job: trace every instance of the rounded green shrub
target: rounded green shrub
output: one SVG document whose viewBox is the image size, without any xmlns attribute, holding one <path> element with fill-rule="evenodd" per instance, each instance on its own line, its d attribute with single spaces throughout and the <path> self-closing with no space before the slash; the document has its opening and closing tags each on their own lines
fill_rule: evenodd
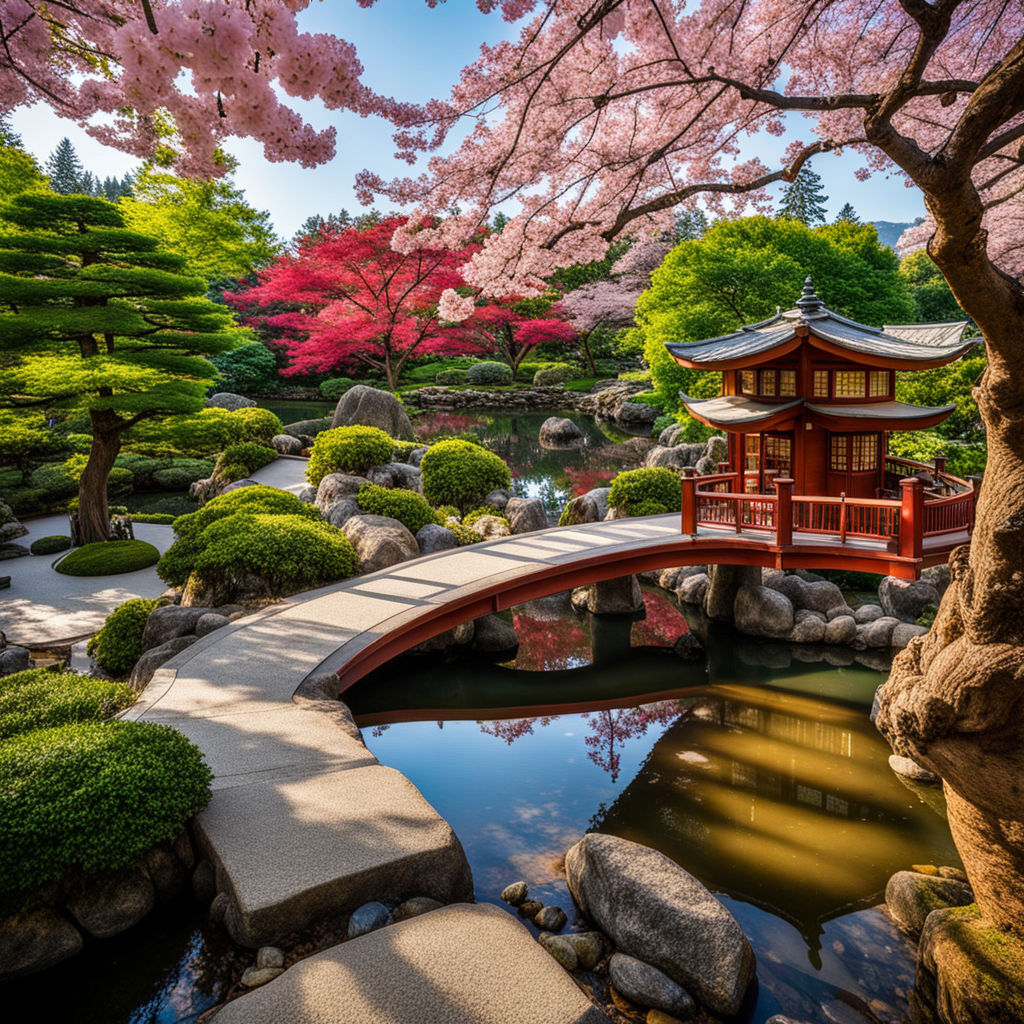
<svg viewBox="0 0 1024 1024">
<path fill-rule="evenodd" d="M 435 384 L 441 386 L 449 386 L 462 384 L 466 382 L 467 378 L 467 371 L 459 369 L 445 369 L 436 373 L 434 380 Z"/>
<path fill-rule="evenodd" d="M 681 510 L 681 481 L 679 476 L 670 469 L 659 467 L 631 470 L 621 473 L 613 480 L 609 496 L 609 505 L 631 516 L 659 514 Z"/>
<path fill-rule="evenodd" d="M 33 555 L 46 555 L 56 553 L 67 550 L 71 547 L 72 541 L 69 536 L 61 535 L 52 535 L 39 538 L 32 542 L 30 546 L 30 550 Z"/>
<path fill-rule="evenodd" d="M 224 475 L 226 466 L 239 466 L 243 471 L 239 477 L 225 477 L 229 479 L 238 479 L 250 475 L 277 458 L 277 453 L 274 449 L 255 442 L 242 442 L 227 447 L 222 454 L 219 461 L 221 465 L 221 474 Z"/>
<path fill-rule="evenodd" d="M 466 372 L 466 383 L 472 385 L 507 385 L 512 383 L 512 370 L 507 364 L 494 361 L 482 361 L 469 367 Z"/>
<path fill-rule="evenodd" d="M 283 426 L 279 418 L 269 410 L 257 407 L 246 407 L 229 412 L 231 416 L 242 423 L 240 440 L 265 444 L 269 445 L 272 437 L 283 432 Z"/>
<path fill-rule="evenodd" d="M 472 544 L 479 543 L 483 538 L 477 533 L 471 529 L 457 522 L 446 522 L 444 527 L 451 531 L 458 541 L 460 546 L 468 546 Z"/>
<path fill-rule="evenodd" d="M 0 871 L 0 902 L 10 907 L 26 904 L 45 886 L 72 871 L 94 872 L 132 867 L 155 844 L 172 839 L 209 800 L 212 776 L 198 749 L 175 729 L 150 723 L 111 721 L 99 723 L 78 723 L 23 733 L 0 745 Z"/>
<path fill-rule="evenodd" d="M 94 657 L 103 670 L 113 675 L 123 675 L 129 672 L 142 654 L 142 637 L 148 615 L 157 605 L 157 601 L 135 598 L 124 602 L 115 608 L 106 618 L 100 631 L 89 640 L 86 651 Z"/>
<path fill-rule="evenodd" d="M 574 378 L 577 372 L 574 367 L 566 363 L 555 363 L 536 372 L 533 378 L 533 384 L 537 386 L 552 386 L 566 383 Z"/>
<path fill-rule="evenodd" d="M 314 486 L 318 485 L 324 476 L 335 472 L 362 474 L 371 466 L 389 462 L 396 443 L 386 432 L 376 427 L 360 426 L 342 426 L 321 432 L 315 437 L 306 472 L 307 481 Z"/>
<path fill-rule="evenodd" d="M 165 525 L 170 525 L 176 520 L 177 516 L 167 513 L 132 513 L 132 518 L 134 523 Z"/>
<path fill-rule="evenodd" d="M 463 510 L 477 506 L 490 491 L 500 488 L 508 489 L 510 482 L 510 470 L 501 458 L 479 445 L 467 441 L 449 440 L 433 444 L 424 455 L 421 464 L 424 497 L 433 505 L 450 504 Z"/>
<path fill-rule="evenodd" d="M 411 490 L 400 488 L 385 488 L 369 482 L 361 486 L 357 495 L 357 501 L 361 510 L 367 513 L 389 517 L 398 520 L 414 534 L 425 525 L 439 522 L 437 513 L 421 495 Z"/>
<path fill-rule="evenodd" d="M 0 678 L 0 740 L 6 740 L 13 736 L 36 729 L 49 728 L 76 722 L 101 721 L 132 704 L 138 695 L 126 685 L 79 673 L 41 668 L 31 669 Z"/>
<path fill-rule="evenodd" d="M 56 570 L 64 575 L 83 576 L 106 576 L 136 571 L 157 564 L 160 558 L 159 550 L 151 544 L 140 540 L 115 540 L 89 543 L 71 552 L 57 563 Z"/>
<path fill-rule="evenodd" d="M 355 381 L 346 377 L 326 379 L 320 383 L 319 390 L 323 398 L 334 401 L 338 399 L 346 392 L 355 385 Z"/>
<path fill-rule="evenodd" d="M 466 513 L 462 518 L 463 525 L 470 526 L 478 520 L 486 516 L 491 516 L 508 521 L 502 510 L 493 505 L 482 505 Z"/>
<path fill-rule="evenodd" d="M 200 479 L 203 474 L 196 475 L 195 470 L 191 467 L 173 466 L 153 471 L 152 476 L 153 484 L 160 489 L 180 491 L 187 491 L 193 481 Z M 206 466 L 199 460 L 187 460 L 198 465 Z"/>
</svg>

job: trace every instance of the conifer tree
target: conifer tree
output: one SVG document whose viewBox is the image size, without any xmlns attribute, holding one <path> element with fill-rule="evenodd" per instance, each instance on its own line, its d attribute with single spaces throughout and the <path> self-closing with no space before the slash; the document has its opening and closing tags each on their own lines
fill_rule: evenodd
<svg viewBox="0 0 1024 1024">
<path fill-rule="evenodd" d="M 781 218 L 786 217 L 797 220 L 809 226 L 813 226 L 825 223 L 825 206 L 829 197 L 822 192 L 820 176 L 805 166 L 783 191 L 777 216 Z"/>
<path fill-rule="evenodd" d="M 0 209 L 0 220 L 16 229 L 0 237 L 0 402 L 88 412 L 93 443 L 78 489 L 82 542 L 107 540 L 109 529 L 106 484 L 125 430 L 145 419 L 199 410 L 218 371 L 203 357 L 228 350 L 241 339 L 226 308 L 202 298 L 207 282 L 184 274 L 182 257 L 159 250 L 154 239 L 125 229 L 119 207 L 101 199 L 25 192 Z"/>
<path fill-rule="evenodd" d="M 840 210 L 836 217 L 834 223 L 846 222 L 852 224 L 857 225 L 861 223 L 860 219 L 851 203 L 846 202 Z"/>
<path fill-rule="evenodd" d="M 59 194 L 68 195 L 82 192 L 84 168 L 69 138 L 64 137 L 47 159 L 46 168 L 52 190 Z"/>
</svg>

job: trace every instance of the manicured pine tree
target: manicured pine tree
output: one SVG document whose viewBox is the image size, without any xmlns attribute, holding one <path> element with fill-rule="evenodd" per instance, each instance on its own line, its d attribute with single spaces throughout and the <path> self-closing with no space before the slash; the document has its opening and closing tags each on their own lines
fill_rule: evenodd
<svg viewBox="0 0 1024 1024">
<path fill-rule="evenodd" d="M 226 308 L 202 298 L 206 281 L 185 275 L 183 258 L 159 250 L 154 239 L 125 229 L 119 207 L 99 198 L 24 193 L 0 209 L 0 220 L 16 229 L 0 237 L 0 357 L 5 365 L 0 380 L 0 401 L 8 405 L 28 402 L 51 409 L 88 412 L 93 440 L 90 455 L 79 484 L 79 511 L 82 542 L 107 540 L 109 530 L 106 483 L 126 430 L 141 420 L 200 410 L 218 371 L 202 356 L 225 352 L 242 338 Z"/>
<path fill-rule="evenodd" d="M 84 175 L 84 168 L 69 138 L 64 137 L 47 159 L 46 168 L 52 190 L 58 194 L 67 195 L 81 193 Z"/>
<path fill-rule="evenodd" d="M 861 223 L 860 219 L 851 203 L 846 202 L 840 210 L 836 217 L 834 223 L 846 222 L 852 224 L 857 225 Z"/>
<path fill-rule="evenodd" d="M 777 216 L 781 218 L 789 218 L 797 220 L 809 226 L 825 223 L 825 206 L 829 197 L 822 192 L 820 176 L 806 167 L 799 171 L 793 181 L 783 191 Z"/>
</svg>

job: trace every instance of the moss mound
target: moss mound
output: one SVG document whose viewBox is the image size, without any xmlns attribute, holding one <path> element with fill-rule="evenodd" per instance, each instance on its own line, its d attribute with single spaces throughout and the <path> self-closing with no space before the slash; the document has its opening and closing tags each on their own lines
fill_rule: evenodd
<svg viewBox="0 0 1024 1024">
<path fill-rule="evenodd" d="M 64 557 L 55 567 L 61 574 L 77 576 L 106 576 L 132 572 L 157 564 L 160 558 L 159 550 L 151 544 L 140 540 L 116 540 L 86 544 Z"/>
<path fill-rule="evenodd" d="M 56 553 L 67 550 L 71 547 L 72 541 L 69 536 L 59 535 L 52 535 L 39 538 L 31 543 L 30 548 L 30 552 L 34 555 L 46 555 Z"/>
<path fill-rule="evenodd" d="M 421 464 L 424 496 L 432 505 L 452 505 L 464 510 L 477 506 L 490 491 L 501 488 L 508 489 L 510 482 L 510 470 L 501 458 L 477 444 L 460 440 L 446 440 L 432 445 L 424 455 Z"/>
<path fill-rule="evenodd" d="M 323 431 L 316 435 L 307 467 L 306 476 L 309 483 L 317 486 L 325 475 L 336 472 L 361 474 L 371 466 L 390 462 L 396 443 L 385 431 L 375 427 L 361 426 L 343 426 Z"/>
</svg>

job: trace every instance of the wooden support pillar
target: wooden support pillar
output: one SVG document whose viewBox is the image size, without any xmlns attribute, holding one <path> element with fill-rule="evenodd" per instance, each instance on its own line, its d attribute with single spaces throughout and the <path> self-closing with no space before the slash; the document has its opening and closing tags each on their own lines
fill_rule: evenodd
<svg viewBox="0 0 1024 1024">
<path fill-rule="evenodd" d="M 681 497 L 681 532 L 686 535 L 695 535 L 697 531 L 697 508 L 695 471 L 693 467 L 686 467 L 683 471 L 683 475 L 681 479 L 682 492 Z"/>
<path fill-rule="evenodd" d="M 923 483 L 918 477 L 910 477 L 900 480 L 901 497 L 899 552 L 901 556 L 909 558 L 921 558 L 923 549 L 924 506 L 924 492 Z"/>
<path fill-rule="evenodd" d="M 936 477 L 946 472 L 947 457 L 938 455 L 934 457 L 934 470 Z"/>
<path fill-rule="evenodd" d="M 775 513 L 776 543 L 780 546 L 788 546 L 792 545 L 793 522 L 792 499 L 795 481 L 791 478 L 780 478 L 776 477 L 774 481 L 777 497 Z"/>
</svg>

